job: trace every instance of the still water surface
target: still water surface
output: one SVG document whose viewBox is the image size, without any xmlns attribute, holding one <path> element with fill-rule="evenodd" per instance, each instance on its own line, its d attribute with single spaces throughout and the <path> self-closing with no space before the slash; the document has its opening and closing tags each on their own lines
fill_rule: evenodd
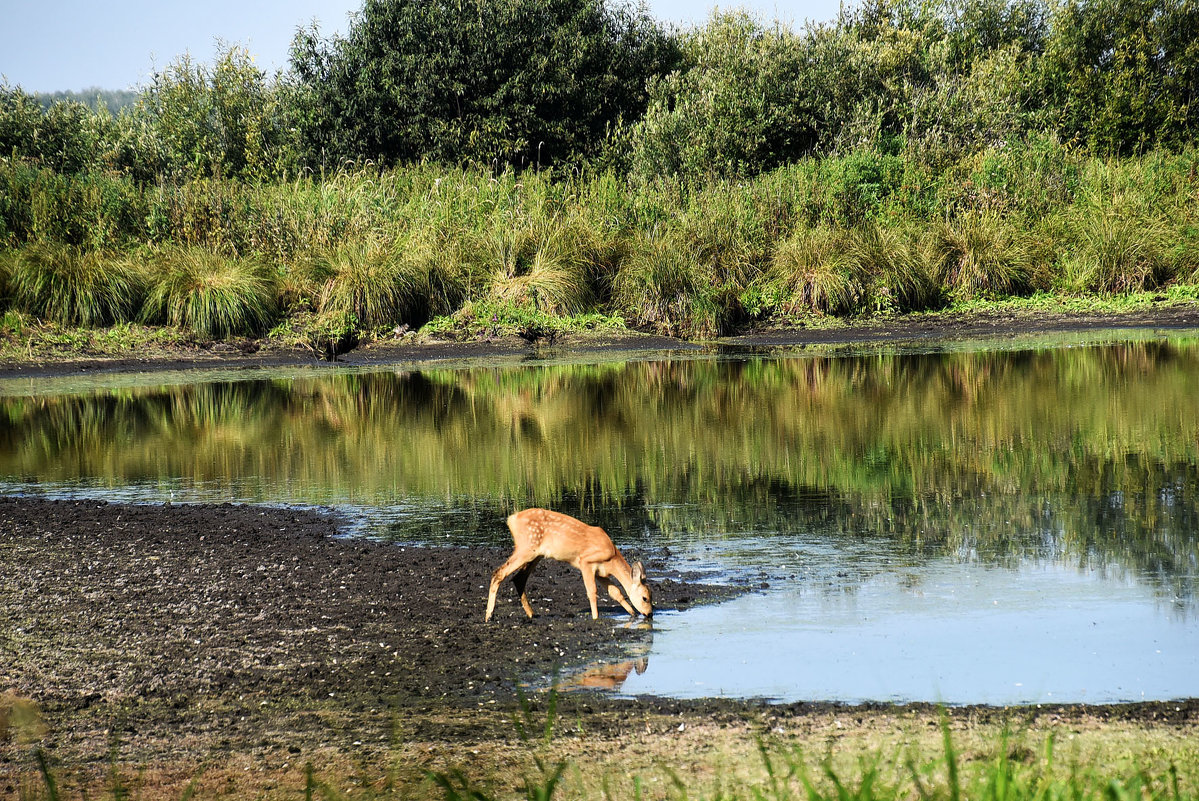
<svg viewBox="0 0 1199 801">
<path fill-rule="evenodd" d="M 620 690 L 631 694 L 759 696 L 782 700 L 920 700 L 959 703 L 1097 702 L 1199 696 L 1199 335 L 1129 341 L 811 354 L 781 354 L 360 372 L 329 370 L 228 376 L 112 377 L 87 382 L 0 381 L 0 491 L 152 501 L 224 500 L 333 506 L 353 516 L 355 534 L 441 544 L 510 543 L 501 520 L 515 506 L 552 506 L 605 526 L 625 552 L 662 551 L 672 566 L 702 579 L 750 583 L 756 590 L 727 604 L 656 616 L 653 644 Z"/>
</svg>

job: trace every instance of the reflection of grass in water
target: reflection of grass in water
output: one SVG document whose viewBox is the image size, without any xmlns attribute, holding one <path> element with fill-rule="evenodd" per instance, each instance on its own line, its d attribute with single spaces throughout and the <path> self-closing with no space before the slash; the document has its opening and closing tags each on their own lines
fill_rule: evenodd
<svg viewBox="0 0 1199 801">
<path fill-rule="evenodd" d="M 283 383 L 255 382 L 123 390 L 120 394 L 5 402 L 12 425 L 25 434 L 71 432 L 51 447 L 72 448 L 86 470 L 108 460 L 109 443 L 99 441 L 117 425 L 145 443 L 128 442 L 124 458 L 134 463 L 189 450 L 177 473 L 207 480 L 222 475 L 204 472 L 212 448 L 224 448 L 229 437 L 261 450 L 285 427 L 289 444 L 283 453 L 257 455 L 266 475 L 288 468 L 287 453 L 302 450 L 312 461 L 309 484 L 354 482 L 370 493 L 399 481 L 398 489 L 419 494 L 470 487 L 485 495 L 551 502 L 562 490 L 596 482 L 608 497 L 634 488 L 685 484 L 685 493 L 661 493 L 661 500 L 695 502 L 762 479 L 883 499 L 1038 487 L 1044 491 L 1079 489 L 1095 494 L 1110 476 L 1142 475 L 1149 464 L 1195 461 L 1197 447 L 1184 411 L 1195 404 L 1194 354 L 1146 346 L 995 358 L 983 354 L 788 361 L 654 363 L 339 376 Z M 45 474 L 58 453 L 32 453 L 23 435 L 10 455 L 9 474 Z M 343 478 L 322 467 L 347 459 L 390 468 L 383 477 L 366 470 Z M 1103 466 L 1080 471 L 1079 459 L 1090 457 Z M 1093 487 L 1070 487 L 1073 478 L 1088 478 Z M 245 464 L 234 475 L 258 472 L 256 464 Z"/>
<path fill-rule="evenodd" d="M 974 547 L 1000 560 L 1048 538 L 1082 560 L 1099 553 L 1152 574 L 1173 574 L 1199 551 L 1189 520 L 1199 495 L 1199 347 L 1138 341 L 1116 346 L 1066 349 L 738 361 L 704 360 L 364 374 L 152 388 L 2 401 L 0 474 L 52 481 L 91 475 L 112 486 L 136 480 L 177 478 L 219 484 L 261 476 L 263 485 L 282 488 L 283 500 L 388 505 L 404 497 L 486 499 L 501 506 L 560 505 L 569 494 L 582 511 L 639 498 L 653 523 L 667 532 L 694 531 L 711 538 L 727 531 L 791 530 L 830 517 L 845 531 L 870 532 L 918 547 L 957 551 Z M 805 511 L 793 503 L 800 494 L 828 498 Z"/>
</svg>

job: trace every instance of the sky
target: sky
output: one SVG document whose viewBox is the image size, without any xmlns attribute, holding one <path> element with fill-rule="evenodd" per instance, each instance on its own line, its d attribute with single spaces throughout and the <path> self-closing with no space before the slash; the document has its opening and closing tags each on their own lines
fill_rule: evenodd
<svg viewBox="0 0 1199 801">
<path fill-rule="evenodd" d="M 0 20 L 4 20 L 0 43 L 0 78 L 29 92 L 76 91 L 88 88 L 123 89 L 146 85 L 153 74 L 185 52 L 205 64 L 212 61 L 218 41 L 247 47 L 257 64 L 269 72 L 286 66 L 288 47 L 297 28 L 316 21 L 323 35 L 345 31 L 349 14 L 361 8 L 362 0 L 210 0 L 201 3 L 166 0 L 113 0 L 104 4 L 93 0 L 0 0 Z M 838 12 L 841 0 L 746 0 L 720 4 L 722 8 L 742 7 L 764 19 L 800 25 L 807 20 L 832 20 Z M 649 13 L 665 22 L 688 24 L 703 22 L 714 3 L 679 0 L 649 0 Z"/>
</svg>

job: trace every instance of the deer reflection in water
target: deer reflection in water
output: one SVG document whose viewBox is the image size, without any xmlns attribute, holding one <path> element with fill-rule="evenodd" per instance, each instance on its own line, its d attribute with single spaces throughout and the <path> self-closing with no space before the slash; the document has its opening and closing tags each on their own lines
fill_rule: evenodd
<svg viewBox="0 0 1199 801">
<path fill-rule="evenodd" d="M 647 670 L 649 661 L 647 655 L 637 659 L 607 664 L 595 665 L 572 677 L 565 684 L 563 689 L 595 689 L 611 691 L 619 690 L 633 671 L 639 676 Z"/>
</svg>

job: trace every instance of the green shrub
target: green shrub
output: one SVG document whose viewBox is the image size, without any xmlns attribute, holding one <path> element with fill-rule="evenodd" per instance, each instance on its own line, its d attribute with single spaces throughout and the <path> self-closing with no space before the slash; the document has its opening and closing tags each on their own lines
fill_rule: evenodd
<svg viewBox="0 0 1199 801">
<path fill-rule="evenodd" d="M 450 3 L 428 3 L 415 0 L 382 0 L 365 4 L 342 35 L 323 42 L 312 29 L 299 31 L 292 48 L 290 113 L 310 166 L 367 158 L 387 163 L 435 162 L 538 167 L 561 163 L 575 165 L 599 152 L 610 129 L 640 117 L 646 104 L 646 79 L 674 68 L 676 48 L 644 8 L 587 0 L 472 0 Z"/>
<path fill-rule="evenodd" d="M 854 151 L 842 157 L 825 159 L 821 164 L 828 185 L 829 207 L 825 214 L 836 223 L 847 226 L 862 225 L 879 217 L 891 195 L 903 184 L 904 164 L 902 158 L 868 149 Z"/>
<path fill-rule="evenodd" d="M 810 89 L 811 57 L 805 46 L 805 39 L 781 26 L 767 27 L 743 11 L 715 12 L 705 25 L 680 38 L 687 68 L 650 83 L 650 102 L 645 114 L 631 132 L 633 169 L 644 178 L 673 174 L 692 179 L 754 175 L 808 153 L 817 143 L 819 115 L 813 113 L 818 103 Z"/>
<path fill-rule="evenodd" d="M 143 276 L 136 266 L 120 256 L 53 243 L 38 243 L 8 256 L 7 281 L 13 305 L 39 318 L 64 325 L 98 326 L 132 319 L 144 292 Z"/>
<path fill-rule="evenodd" d="M 200 336 L 217 338 L 230 336 L 256 334 L 266 330 L 275 315 L 278 304 L 277 279 L 271 270 L 259 260 L 252 258 L 227 258 L 204 249 L 192 247 L 166 250 L 158 256 L 156 265 L 151 268 L 151 285 L 142 313 L 145 322 L 165 323 L 189 330 Z"/>
</svg>

